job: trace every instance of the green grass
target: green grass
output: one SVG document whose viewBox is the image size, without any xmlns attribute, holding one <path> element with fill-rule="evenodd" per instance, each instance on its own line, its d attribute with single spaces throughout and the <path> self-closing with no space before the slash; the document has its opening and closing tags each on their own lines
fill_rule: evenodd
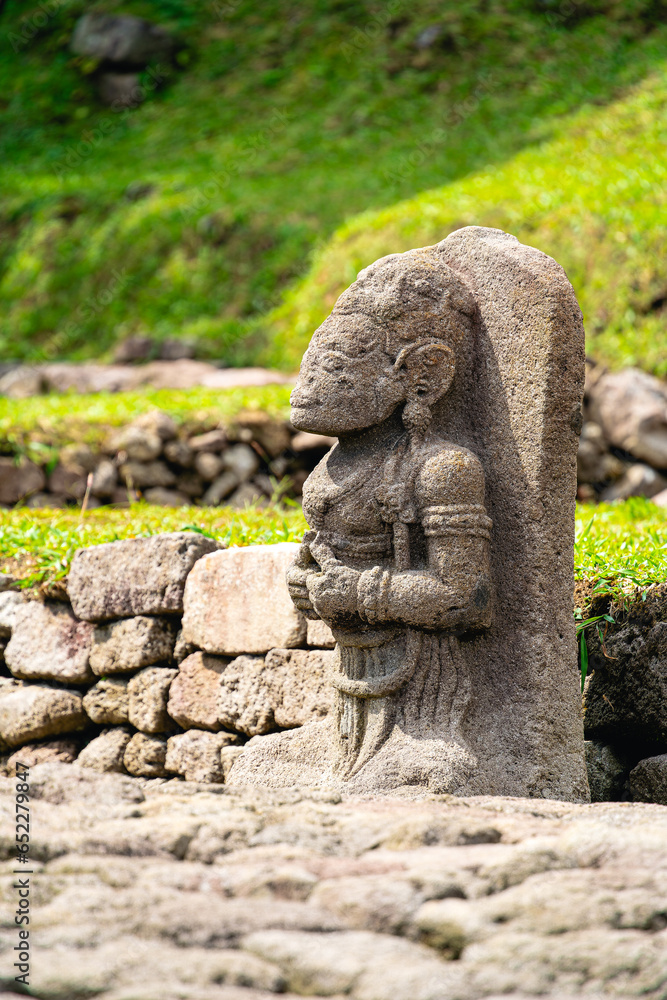
<svg viewBox="0 0 667 1000">
<path fill-rule="evenodd" d="M 249 507 L 242 511 L 228 507 L 216 508 L 189 507 L 171 510 L 138 502 L 128 509 L 96 509 L 83 515 L 78 511 L 51 511 L 18 509 L 0 514 L 0 571 L 9 572 L 21 579 L 24 587 L 51 583 L 66 576 L 75 551 L 79 548 L 127 538 L 142 537 L 171 531 L 196 530 L 215 538 L 226 546 L 242 546 L 290 541 L 299 541 L 306 527 L 300 507 L 296 505 L 259 507 Z"/>
<path fill-rule="evenodd" d="M 194 432 L 220 425 L 230 425 L 242 410 L 261 410 L 278 419 L 288 419 L 290 385 L 269 386 L 216 390 L 198 388 L 186 390 L 159 390 L 147 388 L 134 392 L 89 394 L 55 394 L 20 400 L 12 400 L 0 397 L 0 451 L 29 453 L 44 446 L 56 447 L 73 442 L 84 442 L 92 446 L 99 446 L 111 428 L 122 426 L 141 414 L 156 409 L 164 410 L 179 424 Z"/>
<path fill-rule="evenodd" d="M 77 548 L 125 538 L 193 528 L 208 533 L 226 545 L 266 544 L 299 540 L 306 527 L 301 509 L 296 505 L 245 508 L 244 512 L 227 508 L 182 508 L 170 510 L 141 503 L 127 509 L 117 510 L 100 508 L 82 515 L 77 511 L 38 511 L 19 509 L 0 513 L 0 569 L 21 577 L 26 587 L 64 578 Z M 638 497 L 623 503 L 593 506 L 579 505 L 577 513 L 577 540 L 575 546 L 575 577 L 619 595 L 631 593 L 667 578 L 667 511 Z"/>
<path fill-rule="evenodd" d="M 661 91 L 634 109 L 633 130 L 616 126 L 614 117 L 628 89 L 660 70 L 667 45 L 667 6 L 660 0 L 592 0 L 574 5 L 526 0 L 244 0 L 126 0 L 67 0 L 33 33 L 33 3 L 10 0 L 0 18 L 0 354 L 5 358 L 99 357 L 127 334 L 195 338 L 203 354 L 241 363 L 268 356 L 288 369 L 294 365 L 311 325 L 376 244 L 360 240 L 360 227 L 386 231 L 382 251 L 440 238 L 460 223 L 501 221 L 566 262 L 589 315 L 594 349 L 603 358 L 621 361 L 634 309 L 644 340 L 662 329 L 659 318 L 641 318 L 644 304 L 665 290 L 665 257 L 655 239 L 661 161 Z M 134 110 L 116 113 L 97 104 L 88 63 L 72 58 L 66 45 L 77 16 L 90 8 L 141 14 L 170 26 L 188 42 L 181 71 L 160 67 L 165 83 Z M 336 232 L 332 278 L 320 295 L 321 276 L 291 296 L 287 315 L 274 315 L 286 289 L 305 278 L 313 254 Z M 439 42 L 425 51 L 414 47 L 420 31 L 436 22 L 444 26 Z M 592 152 L 586 136 L 603 118 L 609 125 Z M 147 195 L 133 201 L 125 192 L 137 183 L 151 186 Z M 339 230 L 361 212 L 387 209 L 396 216 L 367 215 Z M 596 209 L 606 185 L 608 212 Z"/>
<path fill-rule="evenodd" d="M 485 225 L 510 231 L 523 241 L 550 254 L 563 265 L 576 290 L 584 314 L 588 353 L 612 366 L 637 365 L 662 376 L 667 375 L 667 258 L 663 248 L 667 206 L 667 119 L 663 113 L 667 100 L 667 62 L 620 100 L 603 109 L 588 106 L 559 122 L 551 139 L 519 153 L 502 166 L 493 165 L 456 182 L 423 193 L 380 212 L 367 212 L 344 225 L 320 254 L 308 276 L 292 290 L 270 318 L 276 339 L 265 360 L 297 363 L 312 333 L 358 270 L 385 254 L 438 242 L 450 232 L 465 225 Z"/>
<path fill-rule="evenodd" d="M 645 498 L 635 497 L 621 503 L 590 505 L 579 505 L 577 510 L 575 552 L 575 579 L 593 583 L 595 592 L 629 596 L 655 583 L 667 580 L 667 509 L 658 507 Z"/>
</svg>

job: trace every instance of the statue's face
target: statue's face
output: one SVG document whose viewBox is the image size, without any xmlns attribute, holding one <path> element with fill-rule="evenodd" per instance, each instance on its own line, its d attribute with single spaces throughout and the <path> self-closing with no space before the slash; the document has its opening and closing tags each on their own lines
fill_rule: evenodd
<svg viewBox="0 0 667 1000">
<path fill-rule="evenodd" d="M 336 436 L 372 427 L 388 418 L 405 398 L 405 380 L 403 371 L 395 371 L 391 358 L 382 350 L 383 334 L 372 319 L 362 313 L 334 311 L 315 332 L 303 358 L 296 385 L 291 395 L 291 422 L 296 429 Z"/>
</svg>

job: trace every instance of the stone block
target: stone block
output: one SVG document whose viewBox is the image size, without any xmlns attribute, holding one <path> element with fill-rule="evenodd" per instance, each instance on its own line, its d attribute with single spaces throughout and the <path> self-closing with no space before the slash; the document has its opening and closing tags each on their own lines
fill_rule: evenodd
<svg viewBox="0 0 667 1000">
<path fill-rule="evenodd" d="M 617 372 L 602 374 L 595 382 L 591 390 L 591 410 L 593 416 L 601 426 L 607 439 L 614 445 L 632 454 L 635 458 L 656 468 L 667 468 L 667 387 L 658 379 L 637 369 L 627 369 Z"/>
<path fill-rule="evenodd" d="M 323 620 L 318 619 L 307 621 L 307 634 L 306 641 L 308 646 L 320 648 L 331 649 L 335 648 L 335 639 L 329 626 Z"/>
<path fill-rule="evenodd" d="M 273 649 L 265 657 L 239 656 L 223 670 L 219 698 L 219 719 L 223 725 L 251 736 L 266 733 L 276 728 L 291 728 L 322 719 L 329 711 L 332 699 L 330 673 L 335 653 L 331 651 L 312 650 Z"/>
<path fill-rule="evenodd" d="M 46 478 L 41 468 L 23 457 L 17 465 L 13 458 L 0 457 L 0 504 L 13 505 L 28 496 L 44 489 L 46 482 Z"/>
<path fill-rule="evenodd" d="M 164 777 L 168 775 L 165 765 L 167 750 L 167 738 L 159 736 L 136 733 L 127 744 L 123 759 L 124 767 L 130 774 L 140 777 Z"/>
<path fill-rule="evenodd" d="M 221 675 L 230 660 L 199 652 L 195 652 L 183 660 L 169 690 L 169 699 L 167 710 L 172 719 L 184 729 L 196 728 L 215 732 L 223 727 L 218 717 Z"/>
<path fill-rule="evenodd" d="M 221 758 L 221 751 L 235 742 L 238 737 L 228 733 L 210 733 L 197 730 L 192 730 L 183 734 L 170 737 L 167 744 L 166 770 L 181 775 L 188 781 L 222 783 L 224 779 Z"/>
<path fill-rule="evenodd" d="M 0 637 L 5 638 L 10 638 L 14 626 L 17 608 L 23 604 L 24 600 L 23 594 L 9 590 L 0 592 Z"/>
<path fill-rule="evenodd" d="M 6 766 L 6 772 L 11 777 L 15 774 L 16 764 L 20 763 L 32 768 L 39 764 L 51 762 L 72 764 L 76 758 L 78 751 L 78 745 L 75 740 L 67 739 L 24 745 L 9 757 Z"/>
<path fill-rule="evenodd" d="M 13 747 L 65 733 L 72 733 L 83 729 L 87 721 L 83 708 L 81 695 L 72 691 L 34 684 L 17 688 L 8 688 L 6 694 L 0 690 L 0 736 L 8 746 Z"/>
<path fill-rule="evenodd" d="M 237 759 L 243 752 L 243 746 L 223 746 L 220 752 L 220 757 L 224 781 L 226 782 L 229 775 Z"/>
<path fill-rule="evenodd" d="M 128 684 L 127 679 L 113 677 L 100 680 L 87 691 L 83 698 L 83 706 L 86 713 L 91 720 L 98 724 L 122 724 L 128 722 L 129 705 Z"/>
<path fill-rule="evenodd" d="M 159 434 L 153 428 L 140 427 L 131 423 L 114 434 L 108 444 L 111 451 L 124 453 L 127 458 L 131 462 L 150 463 L 161 454 L 163 442 Z"/>
<path fill-rule="evenodd" d="M 104 731 L 83 748 L 77 759 L 77 766 L 89 768 L 99 772 L 111 772 L 126 773 L 123 761 L 125 750 L 131 738 L 131 734 L 129 730 L 123 727 L 114 727 Z"/>
<path fill-rule="evenodd" d="M 589 673 L 584 692 L 584 724 L 587 738 L 621 746 L 634 742 L 660 745 L 667 743 L 667 701 L 664 694 L 667 689 L 667 582 L 649 588 L 641 599 L 614 613 L 615 623 L 605 625 L 602 644 L 597 630 L 591 627 L 587 632 L 589 659 Z M 593 601 L 590 615 L 595 616 L 609 611 L 608 600 L 603 598 Z"/>
<path fill-rule="evenodd" d="M 218 542 L 197 533 L 177 532 L 144 538 L 129 539 L 78 550 L 74 557 L 68 579 L 68 591 L 76 616 L 84 620 L 99 622 L 112 619 L 148 614 L 153 615 L 181 613 L 183 609 L 183 594 L 186 578 L 197 561 L 206 554 L 212 553 L 219 548 Z"/>
<path fill-rule="evenodd" d="M 119 466 L 119 471 L 121 479 L 129 488 L 142 490 L 153 487 L 160 487 L 164 488 L 173 486 L 176 481 L 176 476 L 163 461 L 142 462 L 136 461 L 128 461 Z"/>
<path fill-rule="evenodd" d="M 654 803 L 667 806 L 667 753 L 641 760 L 630 773 L 629 779 L 630 791 L 634 801 Z"/>
<path fill-rule="evenodd" d="M 131 724 L 142 732 L 150 734 L 166 732 L 173 729 L 173 724 L 167 713 L 167 707 L 170 685 L 178 673 L 176 669 L 160 667 L 148 667 L 133 676 L 128 683 L 129 708 L 128 717 Z"/>
<path fill-rule="evenodd" d="M 90 658 L 90 664 L 93 672 L 99 676 L 132 671 L 164 661 L 171 661 L 176 635 L 176 625 L 167 619 L 155 617 L 138 616 L 96 627 L 94 631 L 94 640 Z"/>
<path fill-rule="evenodd" d="M 276 545 L 262 545 L 229 549 L 209 554 L 197 563 L 188 579 L 185 590 L 183 628 L 184 638 L 207 652 L 228 655 L 244 653 L 264 653 L 275 647 L 299 647 L 306 641 L 306 619 L 292 604 L 285 581 L 285 573 L 295 558 L 299 547 L 291 543 L 281 543 Z"/>
<path fill-rule="evenodd" d="M 66 604 L 54 602 L 43 603 L 31 601 L 17 606 L 12 636 L 5 652 L 6 662 L 13 675 L 23 679 L 52 680 L 77 684 L 85 683 L 93 679 L 89 661 L 93 635 L 93 626 L 76 618 Z"/>
<path fill-rule="evenodd" d="M 587 771 L 592 802 L 620 801 L 622 797 L 630 768 L 627 758 L 615 748 L 607 744 L 597 741 L 585 741 Z"/>
</svg>

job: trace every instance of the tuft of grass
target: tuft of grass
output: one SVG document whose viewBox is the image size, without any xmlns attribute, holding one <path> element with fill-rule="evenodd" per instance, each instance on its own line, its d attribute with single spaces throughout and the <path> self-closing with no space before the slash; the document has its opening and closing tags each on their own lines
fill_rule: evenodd
<svg viewBox="0 0 667 1000">
<path fill-rule="evenodd" d="M 34 448 L 35 444 L 55 447 L 74 442 L 84 442 L 91 445 L 100 445 L 111 428 L 122 426 L 144 413 L 157 409 L 165 411 L 180 425 L 192 431 L 205 427 L 230 425 L 242 410 L 260 410 L 277 419 L 289 419 L 289 385 L 270 385 L 266 386 L 217 390 L 198 388 L 183 390 L 159 390 L 147 387 L 135 392 L 85 394 L 55 394 L 15 400 L 0 397 L 0 450 L 4 445 L 13 452 Z"/>
<path fill-rule="evenodd" d="M 197 531 L 214 538 L 225 546 L 243 546 L 300 540 L 306 527 L 301 508 L 296 504 L 264 506 L 250 506 L 243 510 L 228 507 L 214 508 L 188 507 L 169 509 L 139 502 L 126 509 L 98 508 L 83 515 L 78 511 L 57 511 L 17 509 L 0 514 L 0 572 L 10 573 L 20 579 L 22 587 L 27 588 L 62 580 L 67 574 L 76 549 L 128 538 L 143 537 L 171 531 Z"/>
</svg>

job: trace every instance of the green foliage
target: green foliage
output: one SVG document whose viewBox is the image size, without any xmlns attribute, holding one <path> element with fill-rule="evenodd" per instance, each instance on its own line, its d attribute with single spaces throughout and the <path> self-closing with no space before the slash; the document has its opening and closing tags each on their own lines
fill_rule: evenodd
<svg viewBox="0 0 667 1000">
<path fill-rule="evenodd" d="M 38 451 L 74 442 L 84 442 L 92 446 L 101 444 L 109 430 L 128 423 L 141 414 L 156 409 L 165 410 L 177 423 L 195 432 L 198 428 L 230 424 L 242 410 L 261 410 L 276 418 L 288 419 L 290 385 L 272 385 L 268 386 L 218 390 L 199 388 L 184 390 L 159 390 L 147 387 L 135 392 L 89 394 L 55 394 L 15 400 L 0 397 L 0 450 L 15 452 L 30 450 L 32 459 L 40 463 L 44 460 Z"/>
<path fill-rule="evenodd" d="M 259 507 L 249 507 L 242 511 L 230 508 L 186 508 L 168 509 L 138 502 L 127 509 L 98 509 L 82 514 L 78 511 L 55 511 L 17 509 L 0 514 L 0 566 L 22 579 L 23 586 L 31 587 L 41 583 L 51 583 L 66 576 L 75 551 L 79 548 L 127 538 L 148 536 L 165 532 L 185 530 L 198 531 L 216 539 L 226 546 L 242 546 L 300 540 L 306 526 L 299 505 Z"/>
<path fill-rule="evenodd" d="M 638 325 L 629 353 L 652 358 L 650 340 L 661 332 L 661 316 L 641 312 L 664 291 L 664 258 L 654 233 L 661 152 L 659 92 L 636 108 L 635 138 L 615 125 L 612 101 L 661 65 L 666 37 L 664 5 L 656 0 L 588 0 L 584 5 L 532 0 L 307 0 L 203 0 L 195 5 L 181 0 L 66 0 L 45 17 L 28 2 L 10 0 L 0 19 L 3 45 L 0 73 L 0 343 L 2 356 L 29 359 L 100 356 L 127 334 L 194 338 L 204 353 L 236 364 L 255 360 L 262 352 L 287 369 L 295 363 L 308 330 L 377 244 L 392 249 L 442 236 L 461 221 L 502 222 L 566 261 L 591 319 L 592 346 L 601 356 L 624 360 L 623 338 Z M 139 14 L 168 24 L 186 43 L 178 61 L 186 68 L 156 65 L 141 77 L 147 100 L 136 108 L 117 112 L 100 106 L 94 94 L 95 66 L 71 55 L 67 43 L 77 16 L 91 9 Z M 286 314 L 274 314 L 285 289 L 304 277 L 312 254 L 351 216 L 398 203 L 394 216 L 366 216 L 339 233 L 326 260 L 290 299 Z M 598 133 L 598 158 L 589 166 L 586 130 L 605 114 L 609 133 Z M 439 31 L 428 49 L 415 45 L 426 27 Z M 610 211 L 596 209 L 606 183 Z M 407 205 L 415 191 L 439 192 Z M 360 243 L 360 225 L 379 231 Z M 535 153 L 535 164 L 514 158 Z M 499 169 L 496 187 L 488 179 Z"/>
</svg>

